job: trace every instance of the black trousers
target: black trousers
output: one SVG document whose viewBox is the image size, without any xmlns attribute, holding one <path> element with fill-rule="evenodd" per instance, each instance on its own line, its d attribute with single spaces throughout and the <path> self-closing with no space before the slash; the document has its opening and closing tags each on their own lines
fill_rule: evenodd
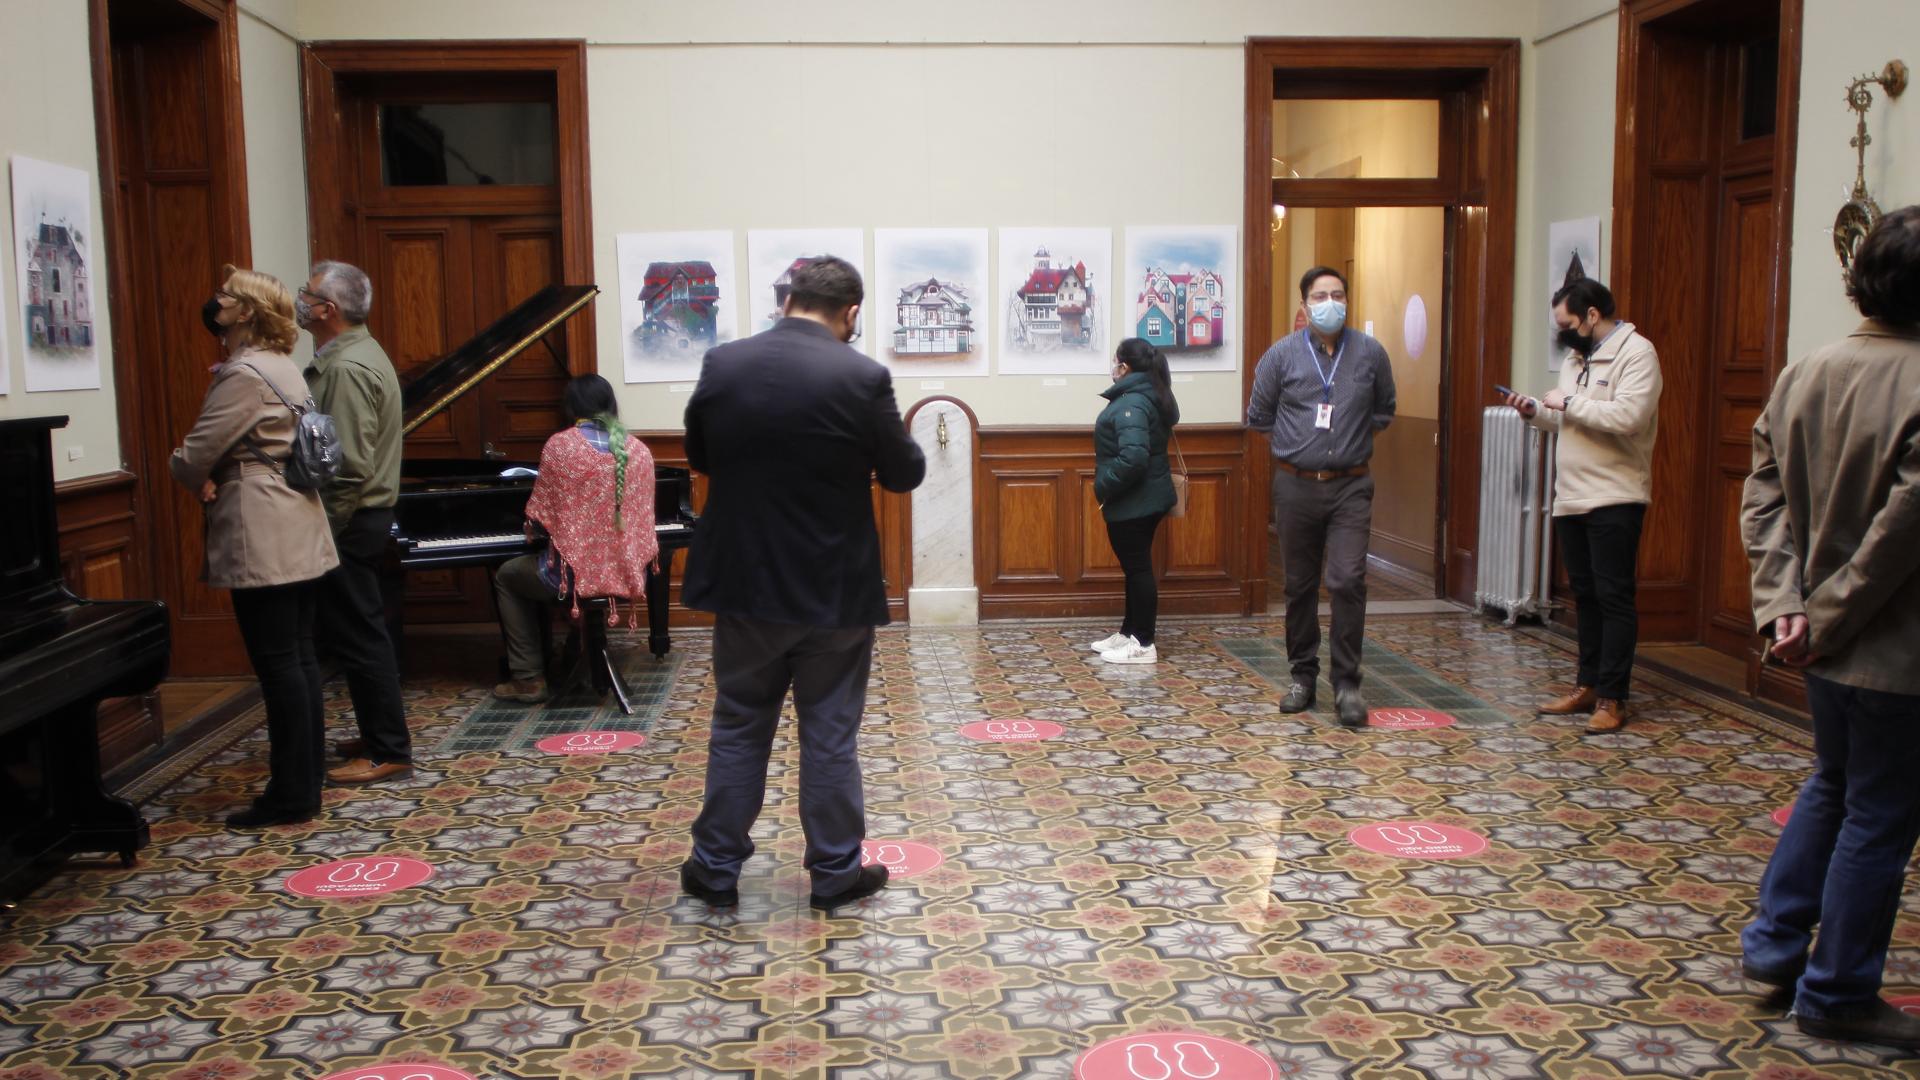
<svg viewBox="0 0 1920 1080">
<path fill-rule="evenodd" d="M 319 635 L 325 651 L 339 664 L 347 680 L 358 728 L 374 764 L 411 761 L 411 744 L 400 689 L 395 652 L 386 627 L 379 578 L 380 561 L 384 557 L 393 516 L 391 508 L 358 510 L 334 539 L 341 564 L 322 579 L 319 613 Z"/>
<path fill-rule="evenodd" d="M 274 811 L 305 812 L 320 808 L 324 765 L 324 720 L 319 669 L 313 644 L 319 579 L 294 584 L 233 590 L 231 596 L 238 627 L 262 690 L 268 721 L 270 778 L 264 792 L 255 804 Z"/>
<path fill-rule="evenodd" d="M 1646 504 L 1632 503 L 1599 508 L 1583 514 L 1555 518 L 1562 554 L 1575 600 L 1578 632 L 1578 685 L 1594 687 L 1599 698 L 1626 701 L 1637 642 L 1636 578 L 1638 549 Z"/>
<path fill-rule="evenodd" d="M 783 702 L 791 689 L 800 748 L 800 816 L 806 841 L 803 861 L 816 894 L 829 895 L 849 889 L 858 881 L 866 823 L 862 774 L 856 749 L 872 661 L 873 627 L 819 628 L 769 622 L 743 616 L 719 615 L 714 626 L 712 667 L 716 693 L 712 717 L 703 808 L 692 827 L 691 873 L 702 884 L 715 889 L 732 888 L 756 846 L 749 835 L 763 807 L 770 754 Z"/>
<path fill-rule="evenodd" d="M 1375 483 L 1371 475 L 1323 481 L 1300 477 L 1275 466 L 1272 477 L 1272 501 L 1282 541 L 1286 608 L 1285 629 L 1291 674 L 1295 682 L 1313 688 L 1320 671 L 1319 593 L 1323 580 L 1331 605 L 1331 684 L 1336 691 L 1360 687 L 1366 605 L 1366 560 L 1370 541 L 1371 511 Z"/>
<path fill-rule="evenodd" d="M 1166 514 L 1156 513 L 1142 517 L 1106 522 L 1110 543 L 1125 575 L 1125 611 L 1120 633 L 1134 637 L 1142 646 L 1154 644 L 1157 620 L 1157 585 L 1152 564 L 1152 549 L 1157 529 Z"/>
</svg>

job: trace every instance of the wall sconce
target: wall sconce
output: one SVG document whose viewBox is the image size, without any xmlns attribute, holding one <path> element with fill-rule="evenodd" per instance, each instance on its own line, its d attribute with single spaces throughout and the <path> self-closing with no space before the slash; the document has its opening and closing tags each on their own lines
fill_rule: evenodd
<svg viewBox="0 0 1920 1080">
<path fill-rule="evenodd" d="M 1898 98 L 1907 86 L 1909 72 L 1906 65 L 1898 59 L 1888 62 L 1880 73 L 1862 76 L 1852 81 L 1847 92 L 1847 106 L 1857 114 L 1857 132 L 1850 143 L 1857 151 L 1856 180 L 1849 198 L 1836 217 L 1832 232 L 1836 253 L 1843 268 L 1843 280 L 1849 276 L 1852 261 L 1860 244 L 1881 216 L 1881 211 L 1869 193 L 1864 181 L 1864 152 L 1872 140 L 1867 131 L 1865 116 L 1872 103 L 1869 85 L 1880 85 L 1889 99 Z"/>
<path fill-rule="evenodd" d="M 938 446 L 943 449 L 949 445 L 949 435 L 945 411 L 937 413 L 936 438 Z"/>
</svg>

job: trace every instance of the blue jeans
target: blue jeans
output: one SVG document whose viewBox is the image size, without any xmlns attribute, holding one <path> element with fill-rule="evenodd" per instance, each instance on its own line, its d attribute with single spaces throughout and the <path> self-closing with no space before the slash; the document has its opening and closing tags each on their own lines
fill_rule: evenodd
<svg viewBox="0 0 1920 1080">
<path fill-rule="evenodd" d="M 1821 1018 L 1856 1013 L 1871 1006 L 1877 996 L 1908 863 L 1920 830 L 1920 697 L 1854 688 L 1809 675 L 1806 680 L 1815 736 L 1816 769 L 1804 785 L 1761 882 L 1758 917 L 1741 934 L 1745 957 L 1750 965 L 1786 975 L 1804 968 L 1797 986 L 1795 1013 Z"/>
</svg>

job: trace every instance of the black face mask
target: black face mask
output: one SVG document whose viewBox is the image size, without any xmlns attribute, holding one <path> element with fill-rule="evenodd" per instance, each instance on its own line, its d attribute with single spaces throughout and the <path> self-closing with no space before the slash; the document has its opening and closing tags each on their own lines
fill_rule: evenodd
<svg viewBox="0 0 1920 1080">
<path fill-rule="evenodd" d="M 220 305 L 218 296 L 212 296 L 204 303 L 201 312 L 203 323 L 209 333 L 218 338 L 223 336 L 227 328 L 218 323 L 217 319 L 220 311 Z"/>
<path fill-rule="evenodd" d="M 1592 334 L 1581 334 L 1577 328 L 1570 327 L 1559 329 L 1556 341 L 1563 347 L 1578 351 L 1583 357 L 1591 355 L 1595 344 Z"/>
</svg>

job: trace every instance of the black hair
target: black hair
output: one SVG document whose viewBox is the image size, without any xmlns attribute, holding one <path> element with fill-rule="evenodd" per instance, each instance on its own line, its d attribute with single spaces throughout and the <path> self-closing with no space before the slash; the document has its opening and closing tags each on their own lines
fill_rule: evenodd
<svg viewBox="0 0 1920 1080">
<path fill-rule="evenodd" d="M 789 311 L 828 315 L 835 315 L 853 305 L 860 304 L 864 298 L 864 287 L 858 270 L 847 261 L 833 256 L 821 256 L 809 260 L 793 271 L 788 296 Z"/>
<path fill-rule="evenodd" d="M 1615 300 L 1610 290 L 1603 284 L 1593 279 L 1584 277 L 1565 284 L 1553 294 L 1550 307 L 1558 307 L 1564 305 L 1568 313 L 1577 320 L 1584 319 L 1589 309 L 1596 309 L 1602 318 L 1612 318 L 1615 313 Z"/>
<path fill-rule="evenodd" d="M 1350 291 L 1348 281 L 1341 272 L 1331 267 L 1321 265 L 1309 269 L 1301 279 L 1299 287 L 1301 297 L 1303 301 L 1307 298 L 1312 283 L 1323 276 L 1332 276 L 1339 280 L 1343 291 Z"/>
<path fill-rule="evenodd" d="M 605 378 L 597 374 L 585 374 L 573 378 L 566 386 L 563 393 L 563 406 L 570 420 L 576 421 L 596 419 L 603 416 L 618 418 L 617 400 L 612 386 Z"/>
<path fill-rule="evenodd" d="M 1178 423 L 1179 409 L 1171 387 L 1170 369 L 1164 354 L 1148 341 L 1136 337 L 1123 340 L 1117 348 L 1116 358 L 1131 371 L 1146 374 L 1153 385 L 1162 419 L 1169 430 Z"/>
<path fill-rule="evenodd" d="M 1857 249 L 1848 276 L 1847 293 L 1862 315 L 1903 329 L 1920 325 L 1920 204 L 1889 212 L 1879 220 Z"/>
</svg>

